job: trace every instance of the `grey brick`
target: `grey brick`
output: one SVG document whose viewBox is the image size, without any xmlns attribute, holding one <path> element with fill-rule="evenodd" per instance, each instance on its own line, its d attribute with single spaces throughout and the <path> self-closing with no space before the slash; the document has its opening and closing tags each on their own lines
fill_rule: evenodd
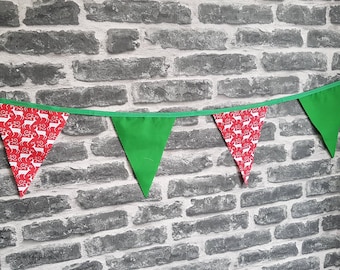
<svg viewBox="0 0 340 270">
<path fill-rule="evenodd" d="M 145 79 L 157 77 L 165 77 L 167 74 L 167 69 L 168 67 L 165 63 L 165 57 L 151 57 L 149 58 L 137 58 L 115 59 L 95 60 L 73 61 L 73 71 L 75 79 L 82 81 L 89 82 L 111 81 L 118 80 L 141 79 Z"/>
<path fill-rule="evenodd" d="M 260 249 L 252 251 L 241 252 L 238 258 L 238 262 L 240 266 L 243 266 L 256 263 L 258 262 L 270 260 L 275 260 L 287 258 L 292 256 L 296 256 L 298 254 L 298 250 L 295 243 L 287 243 L 289 244 L 285 244 L 277 246 L 272 247 L 270 250 L 260 250 Z"/>
<path fill-rule="evenodd" d="M 58 213 L 71 208 L 68 202 L 68 197 L 63 195 L 59 195 L 57 196 L 44 196 L 36 197 L 21 199 L 16 199 L 4 201 L 0 201 L 0 223 L 29 219 L 51 216 Z"/>
<path fill-rule="evenodd" d="M 182 212 L 183 204 L 178 201 L 173 202 L 175 203 L 169 204 L 157 205 L 139 206 L 137 211 L 133 218 L 133 224 L 137 225 L 157 221 L 168 219 L 171 219 L 176 217 L 180 217 L 182 216 Z"/>
<path fill-rule="evenodd" d="M 319 220 L 314 220 L 316 221 L 308 221 L 305 223 L 301 222 L 295 223 L 291 223 L 279 225 L 275 227 L 274 235 L 276 239 L 288 239 L 297 238 L 318 234 L 319 232 Z"/>
<path fill-rule="evenodd" d="M 11 246 L 16 246 L 16 240 L 17 240 L 16 236 L 16 232 L 14 228 L 12 227 L 4 227 L 0 228 L 0 248 L 3 248 Z"/>
<path fill-rule="evenodd" d="M 63 168 L 50 168 L 42 170 L 40 180 L 41 178 L 41 184 L 43 187 L 60 186 L 67 184 L 72 184 L 87 180 L 86 179 L 86 175 L 87 171 L 86 169 L 81 169 L 67 168 L 61 167 Z"/>
<path fill-rule="evenodd" d="M 0 98 L 11 99 L 11 100 L 24 101 L 28 102 L 30 101 L 30 97 L 29 97 L 28 93 L 21 91 L 12 91 L 10 92 L 0 91 Z M 1 85 L 1 81 L 0 83 L 0 87 L 1 87 L 5 85 Z"/>
<path fill-rule="evenodd" d="M 327 58 L 325 54 L 318 52 L 297 52 L 281 53 L 283 52 L 277 53 L 268 53 L 264 52 L 262 57 L 261 62 L 265 70 L 267 71 L 302 70 L 323 71 L 327 71 Z"/>
<path fill-rule="evenodd" d="M 241 194 L 241 207 L 257 206 L 260 205 L 268 204 L 280 201 L 286 201 L 299 198 L 302 196 L 302 186 L 297 184 L 295 185 L 286 185 L 273 188 L 267 188 L 249 192 L 245 192 Z"/>
<path fill-rule="evenodd" d="M 287 210 L 286 206 L 273 206 L 275 207 L 261 208 L 260 207 L 258 214 L 254 216 L 254 220 L 255 224 L 260 225 L 264 225 L 275 224 L 279 223 L 287 218 Z"/>
<path fill-rule="evenodd" d="M 62 131 L 62 133 L 67 135 L 74 136 L 96 135 L 106 130 L 107 130 L 107 125 L 106 118 L 102 117 L 91 116 L 85 115 L 79 115 L 71 114 L 69 117 L 67 122 L 65 126 Z"/>
<path fill-rule="evenodd" d="M 8 168 L 9 168 L 9 165 L 6 152 L 5 149 L 6 148 L 0 148 L 0 167 L 1 169 Z M 7 176 L 6 179 L 8 178 Z"/>
<path fill-rule="evenodd" d="M 304 119 L 296 119 L 291 122 L 288 122 L 284 120 L 279 123 L 280 135 L 283 136 L 312 135 L 317 134 L 317 132 L 311 123 L 308 119 L 302 118 Z"/>
<path fill-rule="evenodd" d="M 191 117 L 181 117 L 176 119 L 175 122 L 174 126 L 193 126 L 198 124 L 198 118 L 197 116 L 193 116 Z M 172 107 L 170 108 L 163 108 L 158 112 L 173 112 L 194 111 L 195 109 L 191 107 Z"/>
<path fill-rule="evenodd" d="M 191 199 L 191 202 L 192 206 L 191 206 L 186 210 L 186 214 L 189 216 L 193 216 L 202 214 L 213 213 L 221 212 L 231 210 L 236 208 L 236 196 L 232 195 L 219 195 L 221 196 L 208 197 L 201 199 Z"/>
<path fill-rule="evenodd" d="M 28 63 L 20 65 L 6 65 L 0 63 L 0 85 L 17 86 L 23 85 L 29 78 L 33 84 L 40 85 L 45 84 L 50 85 L 54 85 L 58 83 L 60 79 L 64 79 L 66 74 L 58 70 L 64 67 L 58 64 L 44 64 Z"/>
<path fill-rule="evenodd" d="M 324 264 L 325 269 L 326 267 L 335 266 L 340 266 L 340 252 L 332 252 L 334 253 L 330 253 L 326 254 Z"/>
<path fill-rule="evenodd" d="M 106 46 L 107 46 L 107 50 L 109 53 L 116 54 L 128 51 L 132 51 L 139 47 L 140 44 L 139 39 L 139 34 L 138 30 L 132 29 L 110 29 L 106 32 L 108 36 Z"/>
<path fill-rule="evenodd" d="M 13 175 L 9 174 L 5 175 L 1 175 L 0 178 L 0 184 L 1 182 L 0 189 L 0 197 L 6 196 L 17 195 L 18 193 L 17 185 L 16 184 Z M 7 166 L 9 167 L 8 161 L 7 163 L 8 164 Z"/>
<path fill-rule="evenodd" d="M 308 179 L 308 178 L 324 176 L 330 174 L 331 174 L 331 159 L 326 159 L 328 160 L 323 160 L 313 161 L 302 163 L 297 163 L 284 166 L 280 166 L 275 168 L 269 168 L 267 173 L 269 182 L 278 183 L 296 180 L 299 179 Z"/>
<path fill-rule="evenodd" d="M 279 21 L 295 24 L 306 25 L 322 25 L 326 24 L 326 7 L 319 7 L 315 6 L 311 7 L 299 5 L 288 5 L 280 4 L 278 6 L 276 14 Z"/>
<path fill-rule="evenodd" d="M 308 75 L 308 79 L 305 85 L 304 86 L 304 91 L 309 90 L 323 86 L 337 81 L 340 80 L 340 75 L 338 74 L 333 76 L 329 76 L 317 74 L 312 74 L 314 75 Z"/>
<path fill-rule="evenodd" d="M 120 258 L 110 258 L 105 261 L 110 268 L 108 269 L 118 269 L 125 270 L 145 268 L 167 264 L 178 261 L 189 260 L 195 259 L 199 257 L 199 250 L 198 246 L 191 245 L 187 244 L 181 244 L 173 246 L 168 246 L 156 247 L 149 249 L 136 252 L 129 253 Z"/>
<path fill-rule="evenodd" d="M 340 53 L 334 53 L 332 61 L 332 70 L 340 70 Z"/>
<path fill-rule="evenodd" d="M 85 87 L 66 88 L 55 90 L 41 90 L 36 93 L 36 102 L 45 104 L 50 105 L 62 106 L 67 107 L 77 107 L 81 108 L 94 106 L 101 107 L 113 105 L 122 105 L 127 103 L 127 92 L 125 86 L 121 85 L 122 86 L 99 86 L 91 87 L 83 88 Z"/>
<path fill-rule="evenodd" d="M 6 261 L 10 266 L 14 270 L 19 269 L 23 269 L 23 264 L 25 268 L 30 268 L 47 264 L 52 264 L 60 262 L 63 262 L 75 259 L 79 259 L 81 257 L 80 248 L 80 243 L 74 244 L 67 244 L 50 247 L 45 247 L 37 248 L 29 250 L 11 254 L 6 256 Z"/>
<path fill-rule="evenodd" d="M 322 227 L 324 231 L 333 230 L 339 230 L 340 228 L 340 215 L 331 215 L 323 218 L 322 223 Z"/>
<path fill-rule="evenodd" d="M 132 89 L 133 104 L 157 103 L 166 102 L 183 102 L 210 99 L 212 98 L 212 82 L 209 80 L 173 80 L 171 81 L 163 81 L 145 82 L 137 83 L 133 84 Z"/>
<path fill-rule="evenodd" d="M 116 162 L 98 164 L 96 165 L 92 165 L 88 167 L 86 177 L 87 182 L 109 182 L 113 180 L 124 180 L 128 178 L 129 174 L 123 162 L 122 162 L 114 161 Z"/>
<path fill-rule="evenodd" d="M 135 202 L 148 201 L 159 201 L 161 198 L 161 192 L 158 186 L 154 185 L 153 186 L 147 199 L 144 198 L 140 189 L 138 185 L 133 184 L 131 185 L 126 185 L 113 187 L 104 189 L 102 188 L 91 190 L 79 190 L 76 200 L 80 206 L 84 209 L 89 209 L 101 207 L 106 206 L 119 205 L 127 203 Z"/>
<path fill-rule="evenodd" d="M 271 266 L 267 267 L 262 267 L 262 270 L 289 270 L 293 269 L 306 270 L 319 270 L 320 268 L 320 263 L 319 258 L 315 257 L 309 257 L 307 258 L 299 259 L 292 261 Z"/>
<path fill-rule="evenodd" d="M 263 31 L 259 29 L 249 28 L 240 28 L 236 33 L 236 41 L 237 45 L 247 46 L 262 45 L 272 46 L 279 47 L 300 47 L 303 45 L 303 41 L 300 30 L 292 29 L 275 29 L 274 31 L 270 32 Z"/>
<path fill-rule="evenodd" d="M 27 25 L 79 25 L 78 19 L 78 15 L 80 11 L 79 7 L 74 1 L 57 0 L 50 4 L 38 6 L 31 8 L 29 6 L 26 10 L 26 15 L 23 23 Z"/>
<path fill-rule="evenodd" d="M 331 23 L 334 24 L 340 24 L 340 5 L 334 5 L 336 6 L 331 6 L 330 8 L 330 12 L 329 14 Z"/>
<path fill-rule="evenodd" d="M 295 160 L 303 159 L 303 158 L 311 156 L 314 152 L 315 143 L 314 140 L 300 140 L 293 142 L 293 146 L 291 156 L 292 159 Z"/>
<path fill-rule="evenodd" d="M 308 196 L 312 196 L 325 194 L 330 193 L 336 193 L 340 192 L 340 176 L 333 176 L 324 178 L 321 179 L 311 180 L 307 182 L 306 191 L 306 195 Z"/>
<path fill-rule="evenodd" d="M 108 253 L 114 252 L 118 250 L 125 250 L 133 248 L 148 246 L 155 244 L 163 244 L 167 238 L 166 227 L 159 227 L 161 228 L 144 229 L 133 231 L 129 230 L 119 234 L 112 235 L 100 236 L 85 240 L 85 249 L 87 253 L 90 257 Z"/>
<path fill-rule="evenodd" d="M 181 197 L 187 197 L 217 193 L 223 191 L 228 191 L 233 189 L 236 184 L 225 176 L 221 175 L 210 175 L 208 176 L 199 176 L 189 179 L 184 179 L 172 180 L 169 182 L 168 193 L 168 198 Z"/>
<path fill-rule="evenodd" d="M 219 155 L 217 162 L 217 166 L 221 166 L 234 167 L 236 165 L 235 161 L 232 156 L 229 150 L 227 150 L 223 152 Z"/>
<path fill-rule="evenodd" d="M 101 137 L 97 137 L 92 140 L 90 147 L 92 152 L 95 156 L 114 157 L 121 157 L 125 155 L 125 153 L 117 137 L 107 137 L 99 138 Z"/>
<path fill-rule="evenodd" d="M 5 51 L 9 53 L 34 54 L 38 55 L 51 53 L 60 54 L 70 53 L 75 54 L 83 53 L 88 54 L 98 54 L 99 48 L 99 42 L 95 37 L 94 32 L 72 31 L 58 31 L 60 32 L 52 31 L 43 32 L 33 31 L 24 31 L 22 30 L 17 32 L 8 32 L 1 35 L 0 37 L 3 41 L 0 47 L 0 51 Z"/>
<path fill-rule="evenodd" d="M 202 156 L 192 156 L 192 158 L 185 158 L 185 157 L 177 159 L 176 157 L 168 158 L 162 158 L 160 165 L 159 164 L 157 175 L 166 175 L 187 174 L 204 171 L 202 170 L 213 167 L 213 163 L 210 156 L 204 156 L 206 155 Z"/>
<path fill-rule="evenodd" d="M 191 24 L 191 10 L 185 6 L 175 2 L 164 2 L 162 3 L 154 1 L 121 1 L 119 2 L 111 0 L 100 3 L 85 3 L 85 9 L 87 12 L 86 18 L 89 20 L 98 21 L 125 22 L 132 23 L 164 23 L 187 24 Z"/>
<path fill-rule="evenodd" d="M 330 47 L 339 48 L 340 46 L 340 33 L 335 31 L 329 30 L 321 30 L 313 29 L 315 30 L 311 30 L 308 32 L 307 41 L 307 46 L 310 47 L 316 48 L 325 47 Z"/>
<path fill-rule="evenodd" d="M 267 231 L 256 231 L 250 232 L 240 236 L 238 235 L 225 238 L 219 238 L 207 240 L 205 244 L 205 250 L 206 254 L 210 255 L 228 252 L 229 251 L 235 251 L 245 249 L 254 246 L 266 244 L 271 242 L 271 235 L 268 229 Z"/>
<path fill-rule="evenodd" d="M 275 139 L 275 135 L 276 127 L 274 123 L 270 122 L 265 122 L 262 127 L 261 134 L 259 140 L 260 142 L 267 141 L 271 141 Z"/>
<path fill-rule="evenodd" d="M 336 248 L 340 248 L 340 240 L 339 236 L 335 235 L 328 235 L 330 236 L 316 237 L 318 238 L 308 239 L 304 240 L 302 244 L 302 254 L 308 254 L 314 252 L 331 249 Z"/>
<path fill-rule="evenodd" d="M 13 2 L 9 1 L 1 1 L 0 4 L 0 26 L 16 27 L 20 26 L 18 11 L 18 7 Z"/>
<path fill-rule="evenodd" d="M 254 23 L 264 24 L 273 23 L 273 14 L 269 6 L 259 5 L 227 5 L 205 4 L 200 4 L 198 8 L 198 14 L 200 22 L 204 23 L 221 24 L 256 24 Z"/>
<path fill-rule="evenodd" d="M 73 264 L 69 266 L 63 267 L 62 270 L 101 270 L 103 269 L 103 265 L 98 261 L 85 261 L 85 262 L 74 264 Z"/>
<path fill-rule="evenodd" d="M 225 144 L 217 128 L 212 129 L 206 129 L 200 130 L 184 131 L 172 132 L 169 137 L 166 147 L 166 150 L 185 149 L 196 149 L 216 147 L 225 147 Z"/>
<path fill-rule="evenodd" d="M 247 189 L 251 188 L 255 188 L 258 184 L 262 182 L 263 179 L 260 172 L 254 172 L 254 171 L 250 173 L 248 185 L 247 186 L 242 183 L 244 182 L 240 172 L 228 176 L 228 181 L 230 181 L 240 188 Z M 235 164 L 234 167 L 236 166 Z"/>
<path fill-rule="evenodd" d="M 198 262 L 192 262 L 189 264 L 176 267 L 169 268 L 168 270 L 228 270 L 230 265 L 230 261 L 231 260 L 223 258 L 225 259 L 217 259 L 209 261 L 203 262 L 202 261 Z"/>
<path fill-rule="evenodd" d="M 340 196 L 336 196 L 338 197 L 333 197 L 327 198 L 321 201 L 313 200 L 306 201 L 297 203 L 294 203 L 291 210 L 292 216 L 292 217 L 296 218 L 303 217 L 310 215 L 318 214 L 331 211 L 340 210 Z"/>
<path fill-rule="evenodd" d="M 49 152 L 46 158 L 43 163 L 43 165 L 53 164 L 63 162 L 69 162 L 83 160 L 87 159 L 88 157 L 87 151 L 84 142 L 58 142 L 60 143 L 55 143 L 52 148 Z"/>
<path fill-rule="evenodd" d="M 296 100 L 291 101 L 277 104 L 276 104 L 269 106 L 267 111 L 266 118 L 282 117 L 287 116 L 294 116 L 305 115 L 305 113 L 302 108 L 300 103 Z"/>
<path fill-rule="evenodd" d="M 249 213 L 240 213 L 242 214 L 226 215 L 220 215 L 198 220 L 194 221 L 187 221 L 177 222 L 172 224 L 172 236 L 174 240 L 178 240 L 191 237 L 194 234 L 201 234 L 206 235 L 212 233 L 226 232 L 227 231 L 234 230 L 240 227 L 244 229 L 248 227 L 248 219 Z"/>
<path fill-rule="evenodd" d="M 182 29 L 184 30 L 160 30 L 147 33 L 146 39 L 153 44 L 159 44 L 163 49 L 170 48 L 175 48 L 181 50 L 227 50 L 225 45 L 227 38 L 226 32 L 221 31 L 214 31 L 212 30 L 200 31 L 189 29 L 191 30 Z"/>
<path fill-rule="evenodd" d="M 287 151 L 284 147 L 284 145 L 271 145 L 273 146 L 267 145 L 269 146 L 258 146 L 256 149 L 254 159 L 254 163 L 256 164 L 260 164 L 274 162 L 281 162 L 286 161 L 287 155 Z"/>
<path fill-rule="evenodd" d="M 226 79 L 218 82 L 218 86 L 217 87 L 219 95 L 223 95 L 227 97 L 234 98 L 246 98 L 254 96 L 271 96 L 275 95 L 282 94 L 294 93 L 299 91 L 299 78 L 292 76 L 287 77 L 273 77 L 257 78 L 252 78 L 251 82 L 248 78 L 231 79 Z"/>
<path fill-rule="evenodd" d="M 174 64 L 175 68 L 175 74 L 178 75 L 220 75 L 239 74 L 250 71 L 256 68 L 255 60 L 255 56 L 251 55 L 235 54 L 197 54 L 193 55 L 175 58 Z"/>
<path fill-rule="evenodd" d="M 70 236 L 79 234 L 81 235 L 89 233 L 94 233 L 102 231 L 117 229 L 125 226 L 128 224 L 127 215 L 126 211 L 114 211 L 112 212 L 102 213 L 96 214 L 92 214 L 84 216 L 70 217 L 65 220 L 67 221 L 57 220 L 51 220 L 37 223 L 37 222 L 27 225 L 22 228 L 23 238 L 25 240 L 31 240 L 40 242 L 44 241 L 48 241 L 62 239 L 70 237 Z"/>
</svg>

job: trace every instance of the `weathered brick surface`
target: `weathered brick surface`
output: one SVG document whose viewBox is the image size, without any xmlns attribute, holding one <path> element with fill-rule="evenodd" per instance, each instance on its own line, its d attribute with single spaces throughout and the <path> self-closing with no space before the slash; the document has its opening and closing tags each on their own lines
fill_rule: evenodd
<svg viewBox="0 0 340 270">
<path fill-rule="evenodd" d="M 50 85 L 54 85 L 58 83 L 60 79 L 64 79 L 66 74 L 60 71 L 64 67 L 60 64 L 46 64 L 28 63 L 20 65 L 8 65 L 0 63 L 0 86 L 8 85 L 9 86 L 18 86 L 23 85 L 29 78 L 33 84 L 40 85 L 45 84 Z"/>
<path fill-rule="evenodd" d="M 242 6 L 236 5 L 224 5 L 220 6 L 215 4 L 201 4 L 198 9 L 200 22 L 206 23 L 221 24 L 251 24 L 255 23 L 264 24 L 271 23 L 273 20 L 273 15 L 271 10 L 269 6 L 253 5 L 246 5 Z"/>
<path fill-rule="evenodd" d="M 305 52 L 275 53 L 268 53 L 264 52 L 261 61 L 263 66 L 266 71 L 271 71 L 294 70 L 303 70 L 322 71 L 326 71 L 327 67 L 327 59 L 325 54 L 317 52 L 313 53 L 314 52 Z"/>
<path fill-rule="evenodd" d="M 6 26 L 13 27 L 17 27 L 20 25 L 18 13 L 18 6 L 13 3 L 14 2 L 8 1 L 1 1 L 0 4 L 0 27 Z"/>
<path fill-rule="evenodd" d="M 112 269 L 189 270 L 235 270 L 239 269 L 296 270 L 339 269 L 340 153 L 340 136 L 338 140 L 334 159 L 330 157 L 318 131 L 314 128 L 298 100 L 269 105 L 247 186 L 244 182 L 237 166 L 211 115 L 177 118 L 168 140 L 148 197 L 144 197 L 110 118 L 91 115 L 90 110 L 113 112 L 182 112 L 230 108 L 303 93 L 340 80 L 340 38 L 339 34 L 340 2 L 327 0 L 312 1 L 254 0 L 242 1 L 174 0 L 36 0 L 32 1 L 6 0 L 0 2 L 0 98 L 70 108 L 75 112 L 82 108 L 89 111 L 89 115 L 71 113 L 67 123 L 32 182 L 24 198 L 18 198 L 18 190 L 6 156 L 4 145 L 0 147 L 0 270 L 19 269 L 105 270 Z M 128 131 L 141 135 L 145 130 L 132 128 Z M 158 136 L 158 130 L 149 136 Z M 16 115 L 15 122 L 22 116 Z"/>
<path fill-rule="evenodd" d="M 21 199 L 22 200 L 16 199 L 4 201 L 0 201 L 0 223 L 4 223 L 12 221 L 37 218 L 50 216 L 61 212 L 71 208 L 68 201 L 68 197 L 63 195 L 54 196 L 44 196 L 36 197 Z"/>
<path fill-rule="evenodd" d="M 85 9 L 88 14 L 86 15 L 87 19 L 97 21 L 125 22 L 132 23 L 166 23 L 189 24 L 191 23 L 191 10 L 187 7 L 176 2 L 167 2 L 163 3 L 154 1 L 136 1 L 132 2 L 128 1 L 124 1 L 118 2 L 109 0 L 102 3 L 85 3 Z"/>
<path fill-rule="evenodd" d="M 251 192 L 245 192 L 241 194 L 241 207 L 244 207 L 260 205 L 269 204 L 274 202 L 283 201 L 300 198 L 302 195 L 302 189 L 301 185 L 296 184 L 294 185 L 285 185 L 273 188 L 269 188 L 255 191 Z"/>
<path fill-rule="evenodd" d="M 132 95 L 133 97 L 133 102 L 136 104 L 159 103 L 164 102 L 177 102 L 196 101 L 200 100 L 211 99 L 212 95 L 212 83 L 208 80 L 177 80 L 173 81 L 163 81 L 149 82 L 137 83 L 133 85 Z"/>
<path fill-rule="evenodd" d="M 113 258 L 107 259 L 107 265 L 112 269 L 120 269 L 124 270 L 144 268 L 148 267 L 164 265 L 165 264 L 169 264 L 176 261 L 188 260 L 189 261 L 195 259 L 199 257 L 198 247 L 196 246 L 185 244 L 180 244 L 172 247 L 168 246 L 156 247 L 151 249 L 143 250 L 138 252 L 130 253 L 125 255 L 121 258 Z"/>
<path fill-rule="evenodd" d="M 254 231 L 252 232 L 246 233 L 240 236 L 239 235 L 225 238 L 219 238 L 213 239 L 206 241 L 205 246 L 205 252 L 209 255 L 223 253 L 230 251 L 235 251 L 240 250 L 254 246 L 256 246 L 268 243 L 271 241 L 271 235 L 269 231 Z"/>
<path fill-rule="evenodd" d="M 95 37 L 94 32 L 85 32 L 79 31 L 75 32 L 67 31 L 62 31 L 58 32 L 54 31 L 43 32 L 29 31 L 19 31 L 17 32 L 8 32 L 0 36 L 1 39 L 5 42 L 0 46 L 0 50 L 11 53 L 32 54 L 46 54 L 50 53 L 61 54 L 67 53 L 76 54 L 82 53 L 89 54 L 98 54 L 99 42 Z"/>
<path fill-rule="evenodd" d="M 193 222 L 188 222 L 184 221 L 182 222 L 172 224 L 172 236 L 174 240 L 178 240 L 189 237 L 195 234 L 203 234 L 205 235 L 211 233 L 215 233 L 227 231 L 234 230 L 240 227 L 244 229 L 248 227 L 248 213 L 240 213 L 242 214 L 228 215 L 222 215 L 214 216 L 209 218 L 203 219 Z"/>
<path fill-rule="evenodd" d="M 167 66 L 164 57 L 153 57 L 149 58 L 141 58 L 119 59 L 94 60 L 80 61 L 77 60 L 73 62 L 73 66 L 74 76 L 77 80 L 88 82 L 113 81 L 116 80 L 139 79 L 144 79 L 156 77 L 163 77 L 167 75 Z"/>
<path fill-rule="evenodd" d="M 3 227 L 1 228 L 0 229 L 0 247 L 1 249 L 9 246 L 16 246 L 16 232 L 14 228 L 12 227 Z"/>
<path fill-rule="evenodd" d="M 30 250 L 24 251 L 19 252 L 21 253 L 14 253 L 6 256 L 6 261 L 10 266 L 12 270 L 18 269 L 22 269 L 23 266 L 27 268 L 31 268 L 37 266 L 56 263 L 81 258 L 80 248 L 80 244 L 78 243 L 76 244 L 59 245 L 52 247 L 43 247 L 39 249 Z"/>
<path fill-rule="evenodd" d="M 117 250 L 126 250 L 132 248 L 147 246 L 154 244 L 163 244 L 167 238 L 166 229 L 165 227 L 156 228 L 148 229 L 133 231 L 127 231 L 123 233 L 119 234 L 94 237 L 85 241 L 85 248 L 87 253 L 90 257 L 99 255 L 107 253 L 111 253 Z"/>
<path fill-rule="evenodd" d="M 277 11 L 277 16 L 278 20 L 288 23 L 294 24 L 309 25 L 324 25 L 326 22 L 326 7 L 311 7 L 299 5 L 291 5 L 279 4 Z"/>
<path fill-rule="evenodd" d="M 78 5 L 72 1 L 58 0 L 50 4 L 38 6 L 37 7 L 27 8 L 26 13 L 25 19 L 23 21 L 24 24 L 29 25 L 77 25 L 79 24 L 78 20 L 78 16 L 80 9 Z"/>
<path fill-rule="evenodd" d="M 215 31 L 211 30 L 207 31 L 183 30 L 160 30 L 152 32 L 147 35 L 147 39 L 153 44 L 159 44 L 163 49 L 170 48 L 175 48 L 181 50 L 225 50 L 226 48 L 225 44 L 227 39 L 226 33 L 221 31 Z"/>
</svg>

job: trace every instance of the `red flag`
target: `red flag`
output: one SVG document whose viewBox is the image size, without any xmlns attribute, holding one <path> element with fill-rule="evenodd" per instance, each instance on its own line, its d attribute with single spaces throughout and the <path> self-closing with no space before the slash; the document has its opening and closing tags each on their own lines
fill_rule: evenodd
<svg viewBox="0 0 340 270">
<path fill-rule="evenodd" d="M 12 170 L 18 189 L 21 198 L 27 191 L 30 184 L 48 153 L 52 147 L 55 140 L 65 125 L 69 115 L 65 113 L 53 112 L 4 104 L 0 104 L 0 132 L 5 148 L 8 160 Z"/>
<path fill-rule="evenodd" d="M 222 135 L 233 157 L 239 168 L 245 183 L 247 184 L 252 166 L 254 157 L 254 153 L 261 133 L 261 131 L 265 118 L 267 107 L 261 107 L 252 109 L 226 113 L 214 114 L 213 116 L 216 124 Z"/>
</svg>

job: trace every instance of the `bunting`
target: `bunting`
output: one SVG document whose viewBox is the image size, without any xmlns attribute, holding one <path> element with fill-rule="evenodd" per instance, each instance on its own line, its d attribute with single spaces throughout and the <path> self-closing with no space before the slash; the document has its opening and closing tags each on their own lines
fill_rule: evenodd
<svg viewBox="0 0 340 270">
<path fill-rule="evenodd" d="M 175 118 L 132 118 L 123 117 L 119 118 L 111 118 L 118 136 L 121 143 L 138 182 L 145 197 L 147 197 L 153 180 L 157 172 L 161 159 L 162 155 L 175 120 Z"/>
<path fill-rule="evenodd" d="M 26 193 L 39 168 L 53 146 L 56 139 L 64 127 L 70 114 L 77 114 L 110 117 L 134 174 L 145 197 L 147 197 L 154 178 L 156 174 L 168 139 L 176 118 L 181 117 L 212 115 L 216 125 L 220 132 L 241 173 L 243 180 L 247 185 L 253 163 L 256 149 L 264 122 L 268 106 L 293 100 L 299 100 L 307 115 L 312 123 L 320 133 L 331 156 L 334 158 L 340 124 L 340 81 L 309 91 L 253 104 L 242 105 L 234 107 L 208 110 L 181 112 L 112 112 L 60 107 L 4 99 L 0 99 L 0 133 L 11 168 L 21 197 Z"/>
<path fill-rule="evenodd" d="M 0 104 L 0 129 L 1 137 L 5 147 L 6 154 L 16 182 L 20 197 L 23 197 L 37 172 L 64 126 L 69 114 L 48 111 L 44 111 L 35 109 L 9 105 L 5 104 Z"/>
<path fill-rule="evenodd" d="M 246 185 L 247 185 L 253 162 L 255 150 L 261 134 L 261 131 L 265 118 L 267 107 L 256 108 L 228 113 L 215 114 L 213 115 L 215 122 L 223 137 L 229 150 L 235 161 L 240 171 Z"/>
</svg>

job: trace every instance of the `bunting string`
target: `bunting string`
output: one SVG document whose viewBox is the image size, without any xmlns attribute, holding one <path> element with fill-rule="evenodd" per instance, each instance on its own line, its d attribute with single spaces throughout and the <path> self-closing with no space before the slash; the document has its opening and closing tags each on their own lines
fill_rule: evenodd
<svg viewBox="0 0 340 270">
<path fill-rule="evenodd" d="M 180 118 L 184 117 L 203 116 L 207 116 L 220 113 L 236 111 L 250 109 L 259 107 L 270 106 L 276 104 L 282 103 L 299 99 L 334 88 L 340 87 L 340 81 L 338 81 L 333 83 L 304 92 L 283 97 L 269 100 L 261 102 L 249 104 L 230 107 L 206 110 L 189 111 L 175 112 L 116 112 L 96 110 L 63 107 L 41 104 L 19 101 L 0 98 L 0 103 L 37 109 L 50 111 L 67 113 L 71 114 L 86 115 L 106 117 L 159 117 L 164 118 L 171 117 Z"/>
</svg>

